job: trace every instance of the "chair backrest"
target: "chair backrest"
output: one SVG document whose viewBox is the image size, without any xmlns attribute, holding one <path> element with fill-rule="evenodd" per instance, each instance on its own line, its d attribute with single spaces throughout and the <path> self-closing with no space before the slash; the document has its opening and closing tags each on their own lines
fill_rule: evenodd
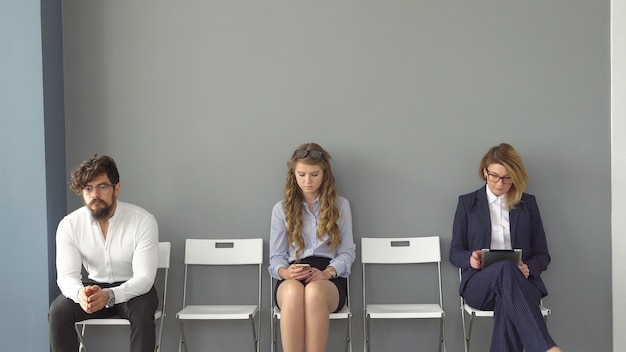
<svg viewBox="0 0 626 352">
<path fill-rule="evenodd" d="M 263 238 L 254 238 L 252 239 L 187 239 L 185 245 L 185 256 L 184 260 L 185 268 L 184 272 L 183 303 L 183 307 L 186 307 L 189 265 L 213 265 L 218 266 L 241 265 L 256 265 L 258 268 L 258 306 L 261 306 L 262 269 L 263 259 Z"/>
<path fill-rule="evenodd" d="M 363 288 L 362 292 L 363 296 L 363 304 L 367 305 L 366 296 L 366 264 L 419 264 L 436 263 L 438 277 L 439 299 L 439 304 L 443 308 L 442 278 L 441 275 L 441 259 L 440 240 L 439 236 L 429 236 L 425 237 L 406 237 L 384 238 L 362 238 L 361 243 L 362 279 Z"/>
<path fill-rule="evenodd" d="M 171 243 L 169 242 L 160 242 L 159 245 L 159 253 L 158 268 L 168 268 L 170 267 L 170 263 Z"/>
<path fill-rule="evenodd" d="M 361 238 L 362 263 L 379 264 L 426 263 L 441 262 L 440 243 L 438 235 L 428 237 L 383 238 Z"/>
<path fill-rule="evenodd" d="M 262 238 L 257 238 L 253 239 L 187 239 L 185 249 L 185 264 L 190 265 L 236 265 L 259 264 L 263 264 L 263 242 Z"/>
</svg>

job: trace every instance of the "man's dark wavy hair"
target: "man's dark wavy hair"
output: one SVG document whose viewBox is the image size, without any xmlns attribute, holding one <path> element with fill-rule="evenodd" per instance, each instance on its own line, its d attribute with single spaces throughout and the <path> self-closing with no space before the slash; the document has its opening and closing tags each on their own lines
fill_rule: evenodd
<svg viewBox="0 0 626 352">
<path fill-rule="evenodd" d="M 101 175 L 106 174 L 113 185 L 119 183 L 119 173 L 115 162 L 111 157 L 104 155 L 99 155 L 95 154 L 93 158 L 82 162 L 72 171 L 69 183 L 69 188 L 73 190 L 80 195 L 85 184 L 94 178 Z"/>
</svg>

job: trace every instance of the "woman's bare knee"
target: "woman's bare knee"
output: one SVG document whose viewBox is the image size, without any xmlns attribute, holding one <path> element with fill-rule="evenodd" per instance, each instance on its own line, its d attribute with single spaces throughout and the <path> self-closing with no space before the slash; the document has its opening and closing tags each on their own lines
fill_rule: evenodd
<svg viewBox="0 0 626 352">
<path fill-rule="evenodd" d="M 339 294 L 335 285 L 328 281 L 316 281 L 308 284 L 305 288 L 304 302 L 307 309 L 320 309 L 327 308 L 329 313 L 335 310 L 339 299 Z"/>
<path fill-rule="evenodd" d="M 286 305 L 302 305 L 304 302 L 304 286 L 299 281 L 291 280 L 287 280 L 278 287 L 277 294 L 277 302 L 279 306 L 282 310 Z"/>
</svg>

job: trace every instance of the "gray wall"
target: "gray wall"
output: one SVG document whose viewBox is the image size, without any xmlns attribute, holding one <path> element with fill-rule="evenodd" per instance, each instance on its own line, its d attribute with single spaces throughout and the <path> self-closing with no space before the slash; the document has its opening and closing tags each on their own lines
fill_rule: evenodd
<svg viewBox="0 0 626 352">
<path fill-rule="evenodd" d="M 47 318 L 49 297 L 55 296 L 57 291 L 54 274 L 54 231 L 61 217 L 66 213 L 65 170 L 65 149 L 62 72 L 61 13 L 60 1 L 46 1 L 44 5 L 37 1 L 3 1 L 0 13 L 0 46 L 3 50 L 0 60 L 0 183 L 3 190 L 0 205 L 0 237 L 2 244 L 0 253 L 0 351 L 48 351 L 48 329 Z"/>
<path fill-rule="evenodd" d="M 514 145 L 524 157 L 532 180 L 527 192 L 537 195 L 554 261 L 544 276 L 551 293 L 544 302 L 554 310 L 548 324 L 555 339 L 568 351 L 611 351 L 610 220 L 609 1 L 564 0 L 511 2 L 493 1 L 274 1 L 68 1 L 63 2 L 64 52 L 67 137 L 67 172 L 80 161 L 97 153 L 116 157 L 121 172 L 122 200 L 142 205 L 158 218 L 162 240 L 173 242 L 172 273 L 164 349 L 174 351 L 177 339 L 176 311 L 181 307 L 184 238 L 259 237 L 268 238 L 271 206 L 282 197 L 286 161 L 295 146 L 306 141 L 318 141 L 332 153 L 339 191 L 352 202 L 356 243 L 364 236 L 440 235 L 446 259 L 457 196 L 482 186 L 475 167 L 489 146 L 505 141 Z M 374 325 L 372 347 L 378 351 L 435 350 L 437 324 L 402 321 Z M 197 351 L 210 345 L 215 351 L 241 351 L 250 348 L 248 324 L 189 323 L 189 346 Z M 445 260 L 443 267 L 448 351 L 462 351 L 457 270 Z M 354 349 L 362 349 L 361 272 L 358 255 L 352 278 Z M 119 339 L 90 334 L 96 352 L 100 340 L 108 350 L 122 347 L 129 333 L 124 329 L 112 330 Z M 262 351 L 269 351 L 269 282 L 266 278 Z M 228 287 L 205 281 L 196 290 L 215 290 L 218 297 L 228 295 L 241 280 L 230 280 Z M 486 350 L 490 338 L 488 322 L 476 327 L 475 350 Z M 339 351 L 342 326 L 334 323 L 329 351 Z M 70 194 L 68 210 L 78 207 L 81 200 Z M 406 281 L 398 292 L 408 298 L 410 283 Z M 417 273 L 415 280 L 427 278 Z"/>
</svg>

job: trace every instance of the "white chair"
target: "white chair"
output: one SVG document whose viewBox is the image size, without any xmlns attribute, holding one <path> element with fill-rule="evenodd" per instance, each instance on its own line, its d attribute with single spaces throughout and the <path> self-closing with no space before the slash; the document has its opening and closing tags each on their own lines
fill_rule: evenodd
<svg viewBox="0 0 626 352">
<path fill-rule="evenodd" d="M 160 351 L 163 333 L 164 320 L 166 315 L 167 289 L 169 268 L 170 264 L 171 242 L 159 242 L 159 252 L 158 269 L 162 269 L 163 273 L 163 284 L 161 306 L 155 313 L 155 320 L 160 320 L 158 327 L 159 330 L 155 347 L 155 351 Z M 130 321 L 117 316 L 104 319 L 89 319 L 81 321 L 75 323 L 75 329 L 78 335 L 80 343 L 79 347 L 79 351 L 88 352 L 84 341 L 86 326 L 89 325 L 97 325 L 101 326 L 106 325 L 130 325 Z"/>
<path fill-rule="evenodd" d="M 464 299 L 461 295 L 460 299 L 461 305 L 460 307 L 461 309 L 462 324 L 464 340 L 464 351 L 469 352 L 470 348 L 470 342 L 473 324 L 475 317 L 484 317 L 493 318 L 494 312 L 491 310 L 482 310 L 471 307 L 469 304 L 465 303 Z M 551 310 L 543 305 L 543 301 L 540 301 L 540 306 L 541 312 L 547 323 L 547 317 L 551 314 Z M 463 269 L 459 268 L 459 278 L 461 279 L 462 270 Z M 467 319 L 466 314 L 470 315 L 469 316 L 469 322 Z"/>
<path fill-rule="evenodd" d="M 183 299 L 183 309 L 177 313 L 180 333 L 179 346 L 179 352 L 183 348 L 187 352 L 187 345 L 184 332 L 184 320 L 249 320 L 251 324 L 255 351 L 259 351 L 260 320 L 259 315 L 261 307 L 261 289 L 262 277 L 261 273 L 263 260 L 263 238 L 254 239 L 187 239 L 185 247 L 185 265 Z M 245 305 L 241 304 L 235 305 L 218 304 L 206 305 L 188 305 L 187 300 L 188 284 L 189 286 L 188 274 L 191 266 L 208 266 L 256 265 L 258 273 L 258 285 L 256 289 L 258 293 L 258 301 L 254 304 Z"/>
<path fill-rule="evenodd" d="M 441 269 L 440 241 L 438 236 L 425 237 L 381 238 L 361 238 L 361 258 L 363 266 L 363 293 L 364 315 L 364 351 L 370 351 L 370 319 L 438 319 L 440 328 L 439 339 L 439 351 L 445 350 L 444 314 L 443 303 Z M 438 303 L 377 304 L 368 304 L 366 290 L 367 284 L 366 265 L 385 264 L 403 265 L 412 264 L 419 265 L 430 264 L 437 268 L 439 299 Z M 387 290 L 392 290 L 388 286 Z"/>
<path fill-rule="evenodd" d="M 350 308 L 350 288 L 349 277 L 347 280 L 347 294 L 346 303 L 342 309 L 337 312 L 329 314 L 329 320 L 346 320 L 346 326 L 345 349 L 346 352 L 352 352 L 352 332 L 351 328 L 352 318 L 352 314 Z M 278 337 L 278 329 L 279 331 L 278 323 L 281 317 L 281 310 L 276 306 L 274 298 L 274 287 L 277 280 L 273 279 L 270 289 L 271 307 L 272 307 L 271 318 L 271 335 L 272 337 L 271 352 L 278 351 L 277 343 Z"/>
</svg>

